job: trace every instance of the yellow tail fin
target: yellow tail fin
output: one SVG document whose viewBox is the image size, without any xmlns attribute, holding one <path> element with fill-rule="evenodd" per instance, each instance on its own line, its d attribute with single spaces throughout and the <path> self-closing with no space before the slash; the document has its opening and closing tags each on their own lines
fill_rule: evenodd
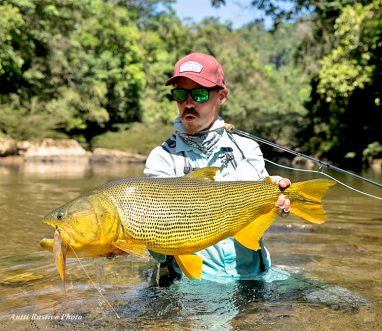
<svg viewBox="0 0 382 331">
<path fill-rule="evenodd" d="M 325 194 L 329 188 L 335 184 L 335 182 L 330 180 L 314 180 L 296 183 L 291 185 L 290 190 L 298 193 L 299 197 L 298 199 L 291 199 L 291 213 L 308 221 L 315 223 L 322 223 L 326 221 L 327 217 L 325 212 L 322 207 L 322 199 Z M 288 195 L 287 189 L 284 194 Z"/>
</svg>

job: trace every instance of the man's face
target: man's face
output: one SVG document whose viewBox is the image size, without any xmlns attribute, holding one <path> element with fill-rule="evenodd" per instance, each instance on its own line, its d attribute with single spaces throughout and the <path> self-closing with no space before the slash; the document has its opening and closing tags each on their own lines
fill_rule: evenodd
<svg viewBox="0 0 382 331">
<path fill-rule="evenodd" d="M 193 100 L 190 94 L 188 94 L 186 100 L 182 102 L 177 102 L 180 119 L 188 134 L 195 134 L 199 132 L 210 128 L 218 116 L 218 107 L 225 102 L 227 94 L 227 90 L 223 90 L 214 90 L 209 92 L 209 100 L 202 102 L 197 102 Z M 184 77 L 179 77 L 176 82 L 175 87 L 189 90 L 204 87 L 189 79 Z"/>
</svg>

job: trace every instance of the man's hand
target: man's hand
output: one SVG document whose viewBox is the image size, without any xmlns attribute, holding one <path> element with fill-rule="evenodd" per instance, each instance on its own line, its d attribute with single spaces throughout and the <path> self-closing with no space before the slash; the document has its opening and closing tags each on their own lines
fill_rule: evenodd
<svg viewBox="0 0 382 331">
<path fill-rule="evenodd" d="M 276 206 L 280 208 L 280 216 L 285 217 L 289 215 L 291 209 L 291 205 L 290 200 L 286 198 L 284 194 L 281 194 L 278 199 L 276 203 Z M 285 189 L 291 185 L 291 181 L 289 179 L 285 178 L 280 178 L 277 183 L 281 189 Z"/>
</svg>

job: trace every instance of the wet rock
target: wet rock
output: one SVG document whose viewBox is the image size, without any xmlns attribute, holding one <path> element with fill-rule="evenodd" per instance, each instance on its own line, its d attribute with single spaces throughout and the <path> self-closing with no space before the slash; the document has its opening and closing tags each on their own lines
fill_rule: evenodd
<svg viewBox="0 0 382 331">
<path fill-rule="evenodd" d="M 17 145 L 15 140 L 9 137 L 5 136 L 5 137 L 0 138 L 0 156 L 6 156 L 13 155 L 17 155 Z"/>
<path fill-rule="evenodd" d="M 145 163 L 147 156 L 136 153 L 122 151 L 118 150 L 101 148 L 97 148 L 93 152 L 87 151 L 75 140 L 71 139 L 45 139 L 41 142 L 37 142 L 21 141 L 17 142 L 13 139 L 9 137 L 0 138 L 0 157 L 7 156 L 0 159 L 2 162 L 16 156 L 23 161 L 32 162 L 34 164 L 38 162 L 59 162 L 64 161 L 75 162 L 99 164 L 102 165 L 109 164 Z"/>
<path fill-rule="evenodd" d="M 272 227 L 272 233 L 281 233 L 300 232 L 309 232 L 313 231 L 314 227 L 314 226 L 310 224 L 290 223 L 285 224 L 285 223 L 273 224 Z"/>
<path fill-rule="evenodd" d="M 324 304 L 331 307 L 333 309 L 356 309 L 362 306 L 369 305 L 367 299 L 356 293 L 344 288 L 337 286 L 330 287 L 319 289 L 305 294 L 304 297 L 309 303 Z"/>
<path fill-rule="evenodd" d="M 292 166 L 297 167 L 301 167 L 309 169 L 314 169 L 316 165 L 315 164 L 314 162 L 308 159 L 298 156 L 296 156 L 292 161 Z"/>
<path fill-rule="evenodd" d="M 93 152 L 90 158 L 90 162 L 95 163 L 142 163 L 146 161 L 146 156 L 139 154 L 110 149 L 100 148 L 96 148 Z"/>
<path fill-rule="evenodd" d="M 375 172 L 378 174 L 380 174 L 382 171 L 382 159 L 378 159 L 371 161 L 369 164 L 370 168 Z"/>
<path fill-rule="evenodd" d="M 16 143 L 17 148 L 19 156 L 20 155 L 24 155 L 30 147 L 31 145 L 32 144 L 28 141 L 20 141 Z"/>
<path fill-rule="evenodd" d="M 31 143 L 29 147 L 24 154 L 24 158 L 29 161 L 60 161 L 66 159 L 70 159 L 74 157 L 89 157 L 89 153 L 76 141 L 71 139 L 60 139 L 56 140 L 52 139 L 45 139 L 40 143 Z"/>
</svg>

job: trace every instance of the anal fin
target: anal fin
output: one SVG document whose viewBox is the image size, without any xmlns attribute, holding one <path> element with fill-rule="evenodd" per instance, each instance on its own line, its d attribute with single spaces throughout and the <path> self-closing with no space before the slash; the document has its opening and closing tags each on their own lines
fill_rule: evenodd
<svg viewBox="0 0 382 331">
<path fill-rule="evenodd" d="M 203 259 L 199 256 L 190 254 L 188 255 L 180 255 L 174 256 L 177 263 L 179 267 L 186 276 L 190 279 L 195 278 L 200 280 L 201 279 Z"/>
<path fill-rule="evenodd" d="M 271 211 L 257 218 L 248 225 L 233 236 L 239 243 L 249 249 L 256 250 L 260 249 L 259 241 L 266 231 L 274 221 L 278 215 L 277 208 L 272 208 Z"/>
</svg>

